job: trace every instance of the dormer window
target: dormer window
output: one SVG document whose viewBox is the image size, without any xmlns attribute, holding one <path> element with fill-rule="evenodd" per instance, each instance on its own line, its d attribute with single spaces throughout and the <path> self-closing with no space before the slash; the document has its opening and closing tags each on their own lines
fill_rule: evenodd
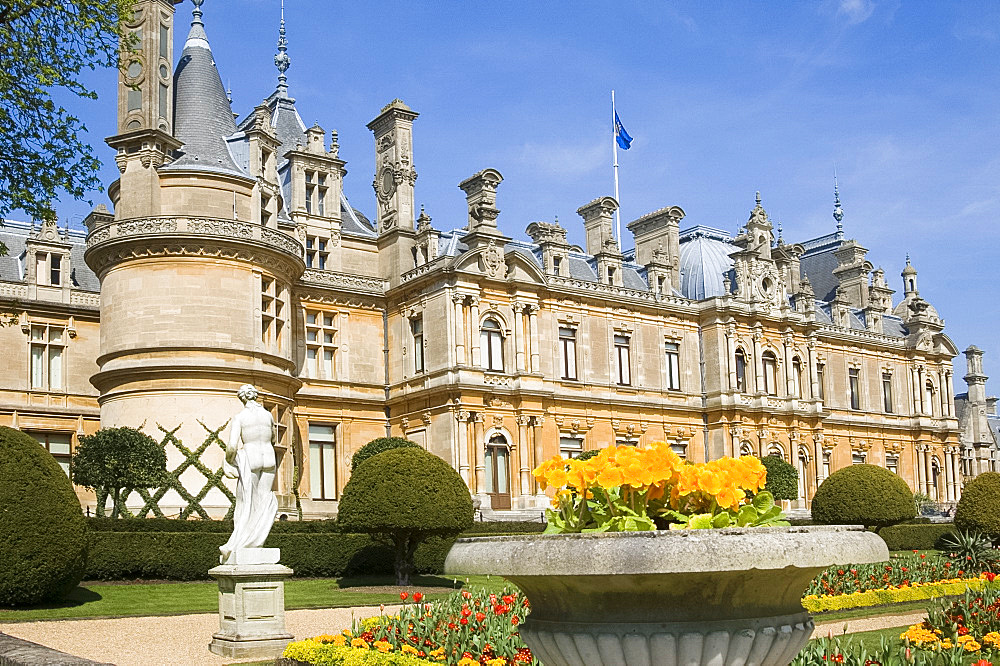
<svg viewBox="0 0 1000 666">
<path fill-rule="evenodd" d="M 611 285 L 615 283 L 616 268 L 610 265 L 607 269 L 607 284 Z"/>
<path fill-rule="evenodd" d="M 62 286 L 63 267 L 62 255 L 48 252 L 37 252 L 35 255 L 35 280 L 38 285 L 49 286 Z"/>
<path fill-rule="evenodd" d="M 556 276 L 561 274 L 561 269 L 562 257 L 556 256 L 553 259 L 553 272 Z"/>
</svg>

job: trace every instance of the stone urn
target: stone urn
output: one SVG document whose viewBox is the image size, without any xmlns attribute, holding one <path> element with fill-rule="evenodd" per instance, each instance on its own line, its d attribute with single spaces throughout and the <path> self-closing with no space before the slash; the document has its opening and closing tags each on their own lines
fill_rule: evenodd
<svg viewBox="0 0 1000 666">
<path fill-rule="evenodd" d="M 882 538 L 853 525 L 812 527 L 764 528 L 489 537 L 458 539 L 446 557 L 445 572 L 453 575 L 502 575 L 522 589 L 531 604 L 531 612 L 520 631 L 523 639 L 544 666 L 787 666 L 810 638 L 814 625 L 800 601 L 811 580 L 826 567 L 836 564 L 880 562 L 890 558 Z"/>
</svg>

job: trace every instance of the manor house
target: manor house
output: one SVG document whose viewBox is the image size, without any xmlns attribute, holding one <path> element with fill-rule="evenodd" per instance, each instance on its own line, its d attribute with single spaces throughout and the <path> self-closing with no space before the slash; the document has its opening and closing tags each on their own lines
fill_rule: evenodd
<svg viewBox="0 0 1000 666">
<path fill-rule="evenodd" d="M 107 188 L 113 209 L 98 206 L 85 221 L 88 232 L 7 222 L 0 235 L 10 252 L 0 260 L 0 311 L 16 312 L 16 324 L 0 329 L 6 361 L 0 374 L 0 421 L 33 433 L 64 466 L 79 436 L 103 426 L 138 426 L 166 444 L 174 482 L 133 496 L 132 509 L 142 515 L 220 515 L 229 508 L 232 494 L 219 473 L 226 422 L 239 408 L 235 389 L 247 381 L 257 386 L 276 423 L 281 511 L 315 517 L 334 515 L 357 448 L 386 433 L 407 437 L 453 464 L 488 517 L 536 516 L 548 503 L 529 473 L 543 459 L 606 446 L 667 440 L 682 457 L 698 462 L 726 455 L 780 455 L 800 470 L 798 506 L 806 507 L 820 482 L 838 467 L 865 462 L 885 466 L 934 499 L 953 502 L 971 469 L 958 436 L 952 360 L 957 353 L 935 308 L 919 296 L 916 269 L 907 262 L 899 298 L 860 242 L 844 235 L 839 197 L 829 235 L 793 243 L 777 235 L 759 194 L 748 198 L 748 221 L 735 235 L 709 226 L 685 226 L 683 208 L 671 204 L 627 223 L 635 248 L 624 252 L 612 233 L 617 201 L 602 195 L 578 207 L 587 244 L 574 247 L 558 222 L 533 220 L 519 239 L 500 229 L 503 175 L 488 167 L 458 183 L 468 200 L 464 212 L 416 209 L 419 114 L 400 100 L 390 101 L 368 124 L 373 143 L 373 200 L 356 209 L 344 195 L 345 162 L 339 154 L 337 133 L 303 124 L 287 82 L 289 60 L 282 21 L 275 92 L 241 117 L 233 112 L 212 55 L 199 0 L 181 54 L 173 57 L 176 0 L 138 0 L 130 29 L 140 48 L 119 75 L 116 134 L 109 139 L 121 177 Z M 223 3 L 213 4 L 206 19 L 222 21 Z"/>
</svg>

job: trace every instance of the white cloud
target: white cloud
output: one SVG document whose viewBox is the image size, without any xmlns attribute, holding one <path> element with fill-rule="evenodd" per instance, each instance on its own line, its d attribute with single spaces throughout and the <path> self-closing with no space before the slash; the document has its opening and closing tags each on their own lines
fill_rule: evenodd
<svg viewBox="0 0 1000 666">
<path fill-rule="evenodd" d="M 840 0 L 838 10 L 838 14 L 842 14 L 846 16 L 850 24 L 858 24 L 863 22 L 871 16 L 875 8 L 874 0 Z"/>
</svg>

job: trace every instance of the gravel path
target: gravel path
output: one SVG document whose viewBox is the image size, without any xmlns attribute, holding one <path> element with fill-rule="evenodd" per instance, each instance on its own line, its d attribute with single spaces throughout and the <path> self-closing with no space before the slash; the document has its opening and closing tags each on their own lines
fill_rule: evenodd
<svg viewBox="0 0 1000 666">
<path fill-rule="evenodd" d="M 207 647 L 213 633 L 219 629 L 218 614 L 209 613 L 174 616 L 28 622 L 0 624 L 0 632 L 38 643 L 77 656 L 121 666 L 217 666 L 235 662 L 210 653 Z M 353 618 L 361 618 L 379 614 L 378 606 L 334 609 L 310 609 L 286 611 L 286 628 L 297 640 L 325 633 L 332 633 L 351 625 Z M 387 613 L 399 607 L 386 607 Z"/>
<path fill-rule="evenodd" d="M 175 616 L 29 622 L 0 625 L 0 632 L 28 640 L 77 656 L 121 666 L 218 666 L 234 662 L 208 652 L 207 646 L 218 626 L 218 615 L 205 613 Z M 311 609 L 286 611 L 286 628 L 298 639 L 334 632 L 350 626 L 353 619 L 379 614 L 378 606 L 333 609 Z M 905 627 L 923 620 L 926 612 L 818 623 L 813 638 L 843 635 L 845 623 L 849 634 L 892 627 Z M 387 612 L 394 611 L 397 607 L 386 607 Z"/>
<path fill-rule="evenodd" d="M 832 631 L 834 637 L 847 633 L 857 633 L 895 627 L 905 628 L 924 620 L 927 615 L 926 611 L 901 615 L 887 615 L 846 620 L 817 623 L 812 638 L 828 637 Z"/>
</svg>

